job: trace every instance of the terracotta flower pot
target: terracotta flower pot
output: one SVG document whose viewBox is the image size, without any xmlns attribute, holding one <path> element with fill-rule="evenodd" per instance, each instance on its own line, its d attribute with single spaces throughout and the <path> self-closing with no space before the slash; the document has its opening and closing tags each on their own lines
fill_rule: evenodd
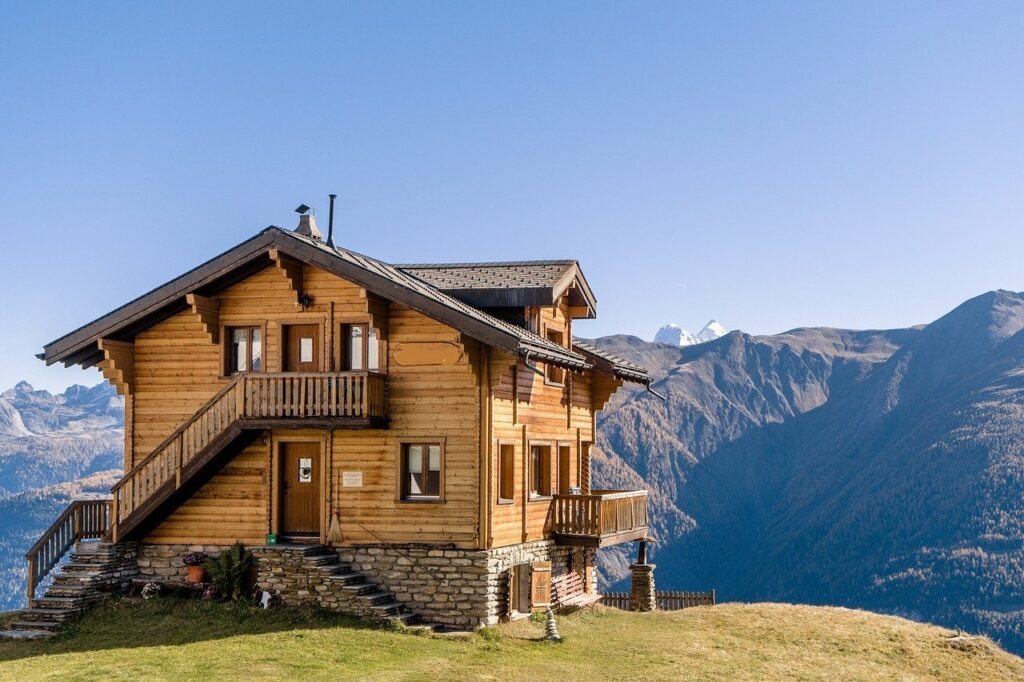
<svg viewBox="0 0 1024 682">
<path fill-rule="evenodd" d="M 187 581 L 194 584 L 202 583 L 204 581 L 206 570 L 203 566 L 188 566 Z"/>
</svg>

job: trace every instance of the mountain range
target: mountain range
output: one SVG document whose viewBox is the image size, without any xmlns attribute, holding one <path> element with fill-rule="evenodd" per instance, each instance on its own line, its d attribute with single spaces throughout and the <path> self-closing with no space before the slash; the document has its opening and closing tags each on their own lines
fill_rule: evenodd
<svg viewBox="0 0 1024 682">
<path fill-rule="evenodd" d="M 595 487 L 641 484 L 649 489 L 657 579 L 667 589 L 717 589 L 722 600 L 799 602 L 851 606 L 902 615 L 988 633 L 1013 651 L 1024 652 L 1024 332 L 1024 294 L 997 290 L 970 300 L 929 325 L 895 330 L 855 331 L 811 327 L 771 336 L 752 336 L 735 331 L 708 343 L 678 348 L 621 335 L 594 340 L 595 345 L 649 367 L 664 401 L 643 390 L 620 391 L 599 418 L 599 452 L 595 454 Z M 620 550 L 604 562 L 602 573 L 607 582 L 623 581 L 629 557 Z"/>
<path fill-rule="evenodd" d="M 675 323 L 670 323 L 660 328 L 654 338 L 654 342 L 676 346 L 688 346 L 711 341 L 725 335 L 728 331 L 716 320 L 712 319 L 695 335 Z"/>
<path fill-rule="evenodd" d="M 75 385 L 59 395 L 36 389 L 26 382 L 21 382 L 0 395 L 0 611 L 21 606 L 23 602 L 25 560 L 24 553 L 73 498 L 108 492 L 123 468 L 123 401 L 109 384 L 103 383 L 91 388 Z"/>
</svg>

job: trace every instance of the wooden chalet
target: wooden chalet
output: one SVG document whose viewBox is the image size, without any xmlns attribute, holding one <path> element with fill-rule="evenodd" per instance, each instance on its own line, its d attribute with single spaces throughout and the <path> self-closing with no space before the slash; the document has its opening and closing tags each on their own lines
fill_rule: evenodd
<svg viewBox="0 0 1024 682">
<path fill-rule="evenodd" d="M 307 603 L 369 615 L 465 627 L 487 624 L 556 602 L 579 603 L 596 594 L 595 551 L 601 547 L 648 538 L 646 490 L 593 490 L 589 463 L 598 412 L 623 382 L 650 383 L 646 370 L 573 338 L 573 321 L 596 317 L 596 299 L 576 260 L 392 265 L 324 242 L 311 216 L 303 215 L 296 231 L 271 226 L 217 257 L 45 346 L 44 362 L 98 368 L 125 399 L 124 473 L 108 502 L 71 508 L 30 553 L 30 599 L 37 610 L 48 605 L 34 595 L 36 584 L 72 544 L 85 537 L 104 535 L 102 560 L 118 562 L 117 580 L 181 580 L 183 555 L 200 548 L 214 554 L 239 539 L 257 554 L 259 583 L 285 602 Z"/>
</svg>

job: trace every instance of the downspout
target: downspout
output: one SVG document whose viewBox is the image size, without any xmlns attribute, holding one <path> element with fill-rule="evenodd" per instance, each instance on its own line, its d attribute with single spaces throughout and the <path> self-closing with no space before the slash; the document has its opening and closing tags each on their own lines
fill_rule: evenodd
<svg viewBox="0 0 1024 682">
<path fill-rule="evenodd" d="M 535 365 L 530 363 L 531 351 L 527 350 L 524 354 L 523 361 L 526 366 L 535 373 L 541 376 L 546 376 L 544 371 Z"/>
<path fill-rule="evenodd" d="M 645 385 L 647 391 L 664 402 L 668 399 L 663 395 L 657 392 L 651 388 L 651 384 L 649 383 Z"/>
</svg>

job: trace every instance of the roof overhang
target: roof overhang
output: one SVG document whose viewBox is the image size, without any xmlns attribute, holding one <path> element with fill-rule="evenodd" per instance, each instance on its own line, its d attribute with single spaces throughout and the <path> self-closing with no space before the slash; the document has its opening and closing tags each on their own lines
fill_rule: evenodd
<svg viewBox="0 0 1024 682">
<path fill-rule="evenodd" d="M 45 346 L 42 358 L 47 364 L 62 362 L 66 365 L 93 366 L 104 358 L 98 342 L 102 339 L 130 340 L 138 332 L 187 308 L 186 296 L 191 293 L 209 296 L 272 264 L 270 250 L 275 249 L 302 262 L 349 280 L 373 293 L 402 304 L 452 326 L 468 336 L 488 345 L 521 355 L 525 353 L 577 370 L 588 369 L 591 365 L 584 356 L 526 332 L 473 308 L 382 262 L 342 249 L 335 249 L 272 225 L 253 237 L 173 280 Z"/>
</svg>

